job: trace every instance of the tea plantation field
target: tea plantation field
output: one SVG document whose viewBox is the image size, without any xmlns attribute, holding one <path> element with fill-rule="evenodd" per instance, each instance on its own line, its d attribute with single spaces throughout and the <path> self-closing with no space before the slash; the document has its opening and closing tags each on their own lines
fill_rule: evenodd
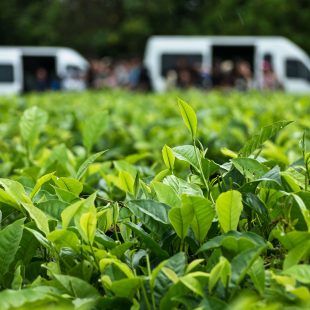
<svg viewBox="0 0 310 310">
<path fill-rule="evenodd" d="M 136 94 L 119 91 L 103 92 L 30 94 L 24 97 L 0 97 L 0 309 L 130 309 L 134 310 L 207 309 L 310 309 L 310 96 L 297 96 L 280 93 L 203 93 L 196 91 L 162 94 Z"/>
</svg>

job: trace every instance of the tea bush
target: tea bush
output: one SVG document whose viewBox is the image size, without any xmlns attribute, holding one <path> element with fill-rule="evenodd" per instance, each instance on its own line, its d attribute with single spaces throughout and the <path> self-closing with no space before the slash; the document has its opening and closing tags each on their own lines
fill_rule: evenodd
<svg viewBox="0 0 310 310">
<path fill-rule="evenodd" d="M 309 181 L 310 175 L 309 128 L 310 96 L 291 96 L 280 93 L 260 94 L 186 92 L 182 94 L 146 95 L 114 91 L 77 94 L 53 93 L 15 98 L 0 98 L 0 213 L 1 217 L 0 242 L 0 309 L 252 309 L 305 309 L 310 307 L 310 202 Z"/>
</svg>

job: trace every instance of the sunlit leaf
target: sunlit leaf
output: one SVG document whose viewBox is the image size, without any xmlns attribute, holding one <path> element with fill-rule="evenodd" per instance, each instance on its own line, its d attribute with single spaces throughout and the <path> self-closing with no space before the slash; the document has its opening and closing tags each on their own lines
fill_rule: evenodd
<svg viewBox="0 0 310 310">
<path fill-rule="evenodd" d="M 193 138 L 196 138 L 197 128 L 197 119 L 196 114 L 192 107 L 187 103 L 181 99 L 179 97 L 178 99 L 178 103 L 181 114 L 184 122 L 186 126 L 189 130 L 192 135 Z"/>
</svg>

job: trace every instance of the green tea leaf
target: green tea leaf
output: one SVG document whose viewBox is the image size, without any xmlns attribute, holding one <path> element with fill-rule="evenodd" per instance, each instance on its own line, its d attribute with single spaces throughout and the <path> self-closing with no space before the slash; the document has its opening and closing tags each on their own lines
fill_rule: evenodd
<svg viewBox="0 0 310 310">
<path fill-rule="evenodd" d="M 289 268 L 293 266 L 298 264 L 301 260 L 307 260 L 310 256 L 310 240 L 305 240 L 305 241 L 299 244 L 298 244 L 290 250 L 286 256 L 286 257 L 283 264 L 283 268 L 284 270 Z"/>
<path fill-rule="evenodd" d="M 144 245 L 145 247 L 155 254 L 158 258 L 163 259 L 167 258 L 169 256 L 167 252 L 161 248 L 161 247 L 149 234 L 145 232 L 142 228 L 135 224 L 130 222 L 124 222 L 124 224 L 134 231 L 134 232 Z"/>
<path fill-rule="evenodd" d="M 154 181 L 151 183 L 156 193 L 158 200 L 163 203 L 171 207 L 181 207 L 181 200 L 173 188 L 166 184 Z"/>
<path fill-rule="evenodd" d="M 172 150 L 176 158 L 180 160 L 184 161 L 188 163 L 192 166 L 198 171 L 199 171 L 199 165 L 197 157 L 195 151 L 195 147 L 191 145 L 181 145 L 183 146 L 178 146 L 173 148 Z M 199 151 L 197 147 L 196 146 L 196 151 L 198 155 L 199 153 Z"/>
<path fill-rule="evenodd" d="M 111 286 L 111 290 L 116 296 L 129 298 L 132 299 L 141 285 L 141 279 L 139 278 L 126 278 L 128 279 L 123 279 L 115 281 L 113 281 Z"/>
<path fill-rule="evenodd" d="M 266 174 L 269 170 L 266 166 L 262 164 L 258 161 L 254 159 L 250 158 L 236 158 L 231 160 L 234 166 L 238 169 L 241 174 L 245 175 L 245 177 L 251 179 L 249 180 L 254 180 L 260 178 Z"/>
<path fill-rule="evenodd" d="M 130 200 L 127 205 L 130 210 L 136 217 L 140 219 L 143 224 L 155 234 L 162 235 L 169 227 L 168 212 L 170 208 L 166 205 L 152 200 Z"/>
<path fill-rule="evenodd" d="M 95 216 L 94 212 L 88 212 L 83 214 L 82 214 L 80 218 L 80 225 L 81 229 L 80 231 L 83 238 L 86 242 L 92 244 L 94 240 L 96 229 L 97 222 L 96 215 Z"/>
<path fill-rule="evenodd" d="M 231 263 L 232 271 L 232 275 L 231 282 L 237 285 L 239 285 L 251 267 L 259 256 L 266 248 L 266 246 L 259 246 L 261 245 L 245 250 L 235 257 L 233 259 Z"/>
<path fill-rule="evenodd" d="M 298 281 L 305 284 L 310 284 L 310 265 L 303 264 L 305 265 L 296 265 L 289 268 L 284 271 L 283 270 L 283 274 L 288 275 L 294 278 Z"/>
<path fill-rule="evenodd" d="M 243 208 L 242 201 L 242 196 L 239 192 L 234 190 L 231 190 L 220 194 L 216 201 L 216 210 L 219 220 L 219 222 L 224 232 L 227 232 L 231 230 L 236 230 L 238 226 L 239 219 Z"/>
<path fill-rule="evenodd" d="M 31 201 L 28 197 L 22 184 L 18 182 L 13 180 L 0 178 L 0 184 L 8 195 L 10 195 L 6 197 L 11 201 L 15 201 L 17 206 L 18 205 L 22 203 L 22 202 L 31 203 Z"/>
<path fill-rule="evenodd" d="M 179 278 L 178 277 L 173 270 L 170 269 L 166 267 L 162 267 L 162 269 L 161 269 L 164 273 L 169 279 L 170 280 L 174 283 L 178 282 Z"/>
<path fill-rule="evenodd" d="M 203 196 L 203 192 L 199 186 L 195 184 L 189 183 L 173 175 L 171 175 L 164 178 L 163 183 L 168 185 L 174 189 L 177 194 L 181 196 L 183 194 L 185 194 L 191 196 Z"/>
<path fill-rule="evenodd" d="M 196 138 L 197 128 L 197 119 L 196 114 L 192 107 L 187 103 L 181 99 L 179 97 L 178 100 L 178 105 L 184 122 L 186 126 L 189 130 L 192 135 L 193 138 Z"/>
<path fill-rule="evenodd" d="M 82 132 L 82 136 L 83 142 L 84 145 L 87 150 L 88 154 L 90 153 L 95 143 L 96 143 L 107 128 L 107 124 L 108 116 L 107 112 L 103 112 L 99 111 L 92 115 L 93 116 L 88 117 L 84 124 Z"/>
<path fill-rule="evenodd" d="M 204 296 L 204 292 L 202 286 L 199 281 L 190 274 L 188 274 L 180 278 L 180 281 L 188 288 L 193 292 L 199 296 Z"/>
<path fill-rule="evenodd" d="M 134 195 L 134 183 L 135 181 L 133 177 L 126 171 L 120 171 L 119 174 L 119 185 L 121 189 L 127 193 Z"/>
<path fill-rule="evenodd" d="M 267 126 L 263 127 L 258 134 L 253 135 L 245 144 L 241 150 L 240 151 L 240 155 L 243 157 L 247 157 L 252 154 L 255 150 L 261 147 L 264 142 L 271 138 L 275 135 L 282 129 L 292 122 L 293 121 L 279 121 Z"/>
<path fill-rule="evenodd" d="M 31 203 L 22 203 L 23 208 L 28 212 L 30 216 L 34 221 L 35 222 L 37 227 L 47 236 L 49 232 L 49 229 L 48 218 L 45 213 Z"/>
<path fill-rule="evenodd" d="M 210 274 L 209 283 L 209 292 L 211 293 L 216 284 L 220 279 L 224 287 L 227 287 L 230 279 L 231 277 L 231 265 L 229 261 L 224 257 L 221 256 L 219 261 L 212 269 Z"/>
<path fill-rule="evenodd" d="M 230 232 L 217 236 L 213 237 L 212 239 L 203 244 L 197 252 L 198 253 L 212 249 L 221 247 L 225 248 L 226 252 L 229 252 L 234 255 L 238 254 L 243 251 L 247 249 L 252 248 L 257 245 L 266 246 L 266 242 L 262 237 L 255 233 L 251 232 L 247 232 L 229 231 Z"/>
<path fill-rule="evenodd" d="M 255 287 L 262 296 L 265 289 L 265 277 L 264 260 L 260 257 L 258 257 L 250 268 L 248 272 L 249 276 L 250 276 L 252 281 L 253 281 Z"/>
<path fill-rule="evenodd" d="M 48 240 L 53 243 L 57 250 L 59 251 L 64 247 L 69 247 L 76 251 L 78 251 L 78 250 L 80 246 L 80 241 L 76 234 L 74 232 L 64 229 L 59 229 L 50 233 L 47 237 Z"/>
<path fill-rule="evenodd" d="M 63 309 L 66 310 L 72 309 L 71 304 L 67 300 L 66 303 L 64 298 L 60 296 L 60 292 L 56 288 L 49 286 L 40 286 L 36 287 L 25 288 L 21 290 L 5 290 L 0 292 L 0 309 L 5 310 L 17 309 L 21 309 L 25 310 L 30 307 L 33 307 L 37 301 L 42 307 L 42 303 L 46 305 L 57 302 L 57 305 Z M 61 303 L 62 300 L 64 303 Z"/>
<path fill-rule="evenodd" d="M 20 122 L 20 132 L 23 139 L 26 144 L 31 151 L 35 146 L 37 142 L 39 136 L 42 131 L 47 123 L 48 117 L 47 113 L 43 110 L 35 106 L 24 111 L 23 115 Z"/>
<path fill-rule="evenodd" d="M 129 242 L 125 242 L 113 248 L 110 252 L 111 254 L 116 256 L 117 258 L 121 258 L 128 249 L 132 248 L 135 244 L 134 242 L 130 241 Z"/>
<path fill-rule="evenodd" d="M 310 240 L 310 233 L 308 232 L 296 231 L 292 231 L 285 234 L 285 233 L 278 231 L 274 231 L 273 233 L 274 235 L 280 242 L 284 247 L 285 249 L 290 250 L 297 246 L 297 245 L 301 245 L 305 243 L 309 240 Z"/>
<path fill-rule="evenodd" d="M 32 200 L 41 188 L 43 184 L 47 182 L 53 177 L 54 173 L 55 172 L 51 173 L 50 173 L 43 176 L 38 179 L 30 195 L 30 197 Z"/>
<path fill-rule="evenodd" d="M 168 268 L 174 271 L 175 274 L 179 277 L 183 276 L 185 271 L 186 265 L 186 257 L 184 253 L 181 252 L 174 255 L 168 259 L 160 263 L 152 272 L 150 285 L 153 287 L 156 305 L 159 305 L 161 298 L 165 295 L 168 290 L 173 284 L 173 283 L 167 276 L 162 269 L 164 267 Z"/>
<path fill-rule="evenodd" d="M 115 258 L 102 258 L 99 263 L 101 272 L 103 275 L 106 269 L 109 265 L 113 265 L 117 267 L 126 277 L 131 279 L 134 278 L 134 275 L 132 271 L 127 264 L 126 264 L 119 260 Z"/>
<path fill-rule="evenodd" d="M 302 214 L 308 229 L 308 232 L 310 232 L 310 212 L 308 208 L 306 206 L 302 199 L 297 195 L 292 193 L 293 194 L 289 194 L 293 197 L 297 204 Z"/>
<path fill-rule="evenodd" d="M 177 234 L 182 240 L 186 237 L 189 227 L 192 221 L 194 216 L 194 212 L 191 204 L 181 204 L 183 205 L 179 208 L 180 207 L 170 209 L 168 216 L 169 216 L 169 219 Z"/>
<path fill-rule="evenodd" d="M 182 205 L 191 205 L 192 209 L 194 213 L 193 219 L 191 225 L 195 236 L 199 243 L 202 243 L 206 236 L 211 226 L 213 219 L 215 215 L 215 210 L 212 206 L 212 203 L 204 197 L 196 196 L 190 196 L 182 195 Z"/>
<path fill-rule="evenodd" d="M 40 209 L 42 211 L 47 215 L 57 220 L 61 220 L 61 214 L 68 205 L 69 207 L 69 203 L 56 199 L 49 199 L 49 200 L 42 202 L 36 204 L 36 207 Z"/>
<path fill-rule="evenodd" d="M 80 200 L 65 208 L 63 212 L 61 213 L 62 225 L 65 230 L 69 225 L 73 218 L 75 222 L 75 225 L 79 227 L 80 225 L 80 219 L 83 213 L 86 213 L 91 211 L 96 212 L 95 205 L 94 207 L 94 202 L 96 197 L 96 193 L 91 194 L 88 198 L 84 200 Z"/>
<path fill-rule="evenodd" d="M 83 189 L 83 184 L 75 179 L 73 178 L 66 177 L 62 177 L 58 178 L 59 177 L 54 177 L 53 180 L 58 187 L 62 189 L 66 190 L 72 193 L 76 196 L 79 196 Z"/>
<path fill-rule="evenodd" d="M 164 162 L 167 168 L 171 170 L 171 172 L 174 168 L 175 157 L 172 150 L 169 146 L 165 145 L 162 150 L 162 154 Z"/>
<path fill-rule="evenodd" d="M 86 172 L 89 166 L 90 165 L 103 154 L 107 151 L 106 150 L 94 154 L 90 156 L 82 163 L 77 172 L 75 177 L 76 177 L 77 180 L 80 180 Z"/>
<path fill-rule="evenodd" d="M 23 232 L 23 224 L 25 219 L 21 219 L 14 222 L 6 227 L 0 231 L 0 281 L 2 281 L 3 277 L 8 271 L 11 264 L 14 260 L 16 253 L 17 253 L 22 236 Z"/>
<path fill-rule="evenodd" d="M 70 296 L 77 298 L 90 298 L 99 297 L 99 294 L 95 288 L 87 282 L 75 277 L 69 276 L 67 275 L 53 274 L 53 276 L 57 283 L 57 288 Z"/>
</svg>

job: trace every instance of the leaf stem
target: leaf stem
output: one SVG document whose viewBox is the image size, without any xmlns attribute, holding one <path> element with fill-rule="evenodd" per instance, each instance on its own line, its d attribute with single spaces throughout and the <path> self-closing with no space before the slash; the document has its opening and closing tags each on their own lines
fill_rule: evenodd
<svg viewBox="0 0 310 310">
<path fill-rule="evenodd" d="M 193 142 L 195 154 L 198 162 L 200 173 L 204 184 L 207 190 L 208 196 L 208 198 L 210 198 L 210 194 L 209 185 L 204 175 L 204 173 L 202 167 L 201 158 L 198 154 L 196 144 L 196 140 L 193 136 Z"/>
<path fill-rule="evenodd" d="M 93 254 L 94 261 L 99 272 L 100 272 L 100 266 L 96 256 L 94 252 L 94 250 L 91 243 L 89 241 L 88 245 L 89 244 L 91 250 L 92 256 Z"/>
<path fill-rule="evenodd" d="M 180 248 L 180 252 L 182 252 L 184 247 L 184 239 L 181 239 Z"/>
<path fill-rule="evenodd" d="M 152 277 L 151 273 L 151 269 L 150 264 L 149 256 L 147 253 L 146 258 L 148 274 L 150 281 L 151 296 L 152 300 L 152 306 L 153 310 L 156 310 L 156 305 L 155 301 L 154 292 L 151 282 Z"/>
<path fill-rule="evenodd" d="M 144 285 L 144 282 L 142 285 L 142 290 L 143 294 L 146 304 L 148 310 L 151 310 L 152 309 L 148 299 Z"/>
</svg>

